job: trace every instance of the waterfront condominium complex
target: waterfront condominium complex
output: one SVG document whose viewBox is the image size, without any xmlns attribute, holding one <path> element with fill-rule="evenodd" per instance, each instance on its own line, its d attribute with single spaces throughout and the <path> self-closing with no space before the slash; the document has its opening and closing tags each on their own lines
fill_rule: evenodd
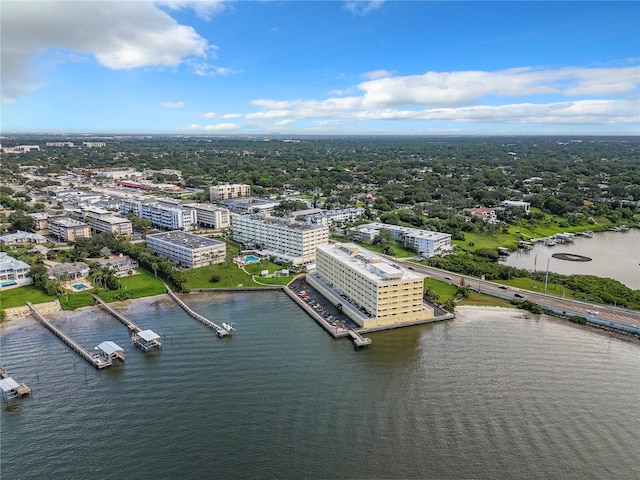
<svg viewBox="0 0 640 480">
<path fill-rule="evenodd" d="M 211 186 L 210 189 L 210 200 L 213 201 L 224 200 L 232 198 L 245 197 L 250 196 L 250 186 L 246 184 L 219 184 L 221 185 Z"/>
<path fill-rule="evenodd" d="M 290 219 L 258 215 L 241 215 L 233 217 L 232 222 L 233 240 L 248 247 L 261 250 L 263 254 L 298 265 L 308 265 L 315 262 L 316 246 L 327 244 L 329 240 L 329 227 L 310 225 Z"/>
<path fill-rule="evenodd" d="M 450 234 L 426 230 L 376 222 L 356 226 L 348 230 L 354 239 L 371 243 L 382 229 L 388 230 L 393 236 L 397 240 L 401 242 L 408 248 L 416 252 L 421 256 L 427 258 L 437 255 L 445 255 L 452 252 L 451 240 L 452 236 Z"/>
<path fill-rule="evenodd" d="M 196 268 L 214 264 L 222 263 L 225 259 L 226 253 L 226 244 L 223 242 L 181 231 L 171 231 L 146 236 L 147 247 L 160 256 L 168 259 L 185 268 Z"/>
<path fill-rule="evenodd" d="M 434 310 L 423 302 L 423 288 L 424 275 L 402 268 L 386 259 L 355 244 L 349 243 L 343 244 L 335 243 L 317 246 L 316 260 L 317 272 L 307 276 L 307 281 L 335 305 L 362 327 L 375 329 L 424 322 L 434 317 Z"/>
</svg>

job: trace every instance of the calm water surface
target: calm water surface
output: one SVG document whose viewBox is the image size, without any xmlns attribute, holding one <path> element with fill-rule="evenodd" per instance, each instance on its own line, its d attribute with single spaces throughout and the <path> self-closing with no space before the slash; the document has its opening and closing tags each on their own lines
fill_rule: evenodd
<svg viewBox="0 0 640 480">
<path fill-rule="evenodd" d="M 594 234 L 593 238 L 581 237 L 576 237 L 573 243 L 561 244 L 551 247 L 537 243 L 531 251 L 517 251 L 508 256 L 503 263 L 515 267 L 545 272 L 549 260 L 549 271 L 569 275 L 574 274 L 593 275 L 615 279 L 635 290 L 640 289 L 640 229 L 632 228 L 627 232 L 605 232 Z M 591 262 L 572 262 L 552 258 L 552 254 L 561 252 L 578 254 L 592 258 Z"/>
<path fill-rule="evenodd" d="M 19 328 L 11 327 L 1 337 L 1 360 L 13 377 L 33 387 L 33 396 L 1 411 L 1 478 L 46 479 L 359 478 L 515 479 L 520 478 L 639 479 L 640 413 L 640 347 L 583 330 L 535 318 L 477 318 L 371 334 L 373 348 L 356 353 L 348 340 L 333 340 L 282 293 L 257 292 L 249 294 L 189 295 L 186 300 L 198 311 L 215 321 L 235 321 L 239 332 L 231 339 L 221 339 L 171 303 L 133 304 L 125 312 L 143 328 L 152 328 L 164 337 L 164 348 L 159 353 L 145 355 L 132 347 L 125 327 L 104 313 L 64 314 L 56 323 L 83 345 L 91 348 L 106 339 L 125 347 L 126 365 L 95 371 L 34 320 L 24 320 Z"/>
</svg>

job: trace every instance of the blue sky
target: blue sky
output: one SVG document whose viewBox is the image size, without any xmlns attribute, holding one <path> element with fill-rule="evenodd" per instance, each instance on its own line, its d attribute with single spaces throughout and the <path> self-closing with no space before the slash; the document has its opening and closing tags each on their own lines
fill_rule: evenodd
<svg viewBox="0 0 640 480">
<path fill-rule="evenodd" d="M 3 0 L 0 7 L 2 63 L 2 132 L 176 133 L 200 134 L 640 134 L 640 2 L 536 2 L 328 1 L 105 1 L 87 0 L 59 1 Z"/>
</svg>

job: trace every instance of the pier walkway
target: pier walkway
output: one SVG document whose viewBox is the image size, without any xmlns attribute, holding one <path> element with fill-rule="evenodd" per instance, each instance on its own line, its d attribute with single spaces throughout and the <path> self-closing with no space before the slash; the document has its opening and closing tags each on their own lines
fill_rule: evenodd
<svg viewBox="0 0 640 480">
<path fill-rule="evenodd" d="M 93 297 L 100 306 L 126 326 L 127 326 L 132 333 L 137 333 L 143 330 L 133 322 L 123 315 L 111 308 L 106 302 L 96 295 L 92 294 Z"/>
<path fill-rule="evenodd" d="M 203 316 L 194 311 L 178 298 L 176 294 L 165 284 L 164 285 L 170 297 L 193 318 L 199 321 L 208 327 L 216 331 L 216 332 L 219 337 L 223 337 L 229 335 L 230 331 L 220 326 L 209 320 Z"/>
<path fill-rule="evenodd" d="M 131 339 L 135 346 L 146 352 L 150 350 L 162 348 L 162 344 L 160 340 L 160 336 L 151 330 L 143 330 L 132 321 L 112 308 L 98 296 L 94 294 L 92 294 L 97 303 L 105 310 L 112 315 L 127 327 L 130 331 L 132 335 Z"/>
<path fill-rule="evenodd" d="M 44 316 L 29 302 L 25 302 L 29 307 L 36 318 L 43 326 L 49 330 L 85 360 L 97 369 L 101 369 L 112 365 L 111 359 L 98 358 L 92 354 L 55 326 L 44 318 Z"/>
</svg>

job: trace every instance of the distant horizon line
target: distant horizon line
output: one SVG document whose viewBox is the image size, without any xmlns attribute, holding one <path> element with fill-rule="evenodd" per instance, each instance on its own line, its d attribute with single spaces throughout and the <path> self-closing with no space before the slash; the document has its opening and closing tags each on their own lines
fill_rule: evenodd
<svg viewBox="0 0 640 480">
<path fill-rule="evenodd" d="M 140 132 L 136 133 L 130 132 L 75 132 L 19 131 L 21 132 L 0 133 L 0 139 L 15 136 L 52 136 L 75 137 L 111 138 L 118 137 L 151 137 L 155 136 L 186 137 L 215 137 L 219 138 L 232 137 L 269 137 L 286 138 L 309 137 L 438 137 L 569 137 L 640 137 L 640 132 L 636 133 L 515 133 L 384 133 L 234 133 L 202 133 Z"/>
</svg>

